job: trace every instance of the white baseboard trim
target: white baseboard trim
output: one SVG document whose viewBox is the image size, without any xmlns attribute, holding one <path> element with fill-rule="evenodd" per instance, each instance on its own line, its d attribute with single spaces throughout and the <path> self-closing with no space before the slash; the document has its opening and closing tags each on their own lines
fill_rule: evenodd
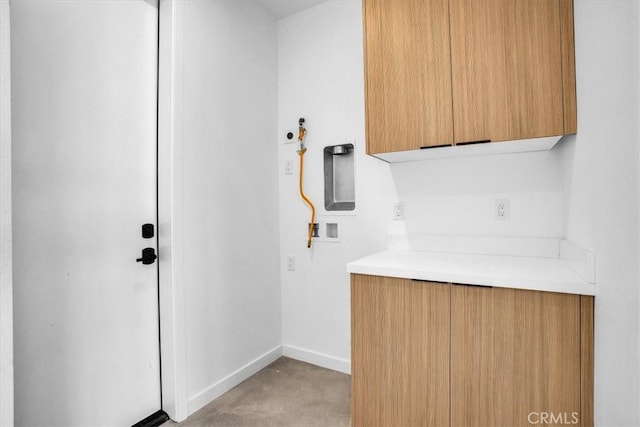
<svg viewBox="0 0 640 427">
<path fill-rule="evenodd" d="M 283 355 L 283 350 L 282 346 L 277 346 L 256 359 L 250 362 L 242 367 L 194 396 L 189 398 L 188 407 L 189 416 L 208 404 L 237 385 L 273 362 Z"/>
<path fill-rule="evenodd" d="M 309 350 L 294 346 L 286 345 L 282 345 L 282 355 L 294 359 L 337 371 L 347 374 L 351 374 L 351 365 L 350 360 L 335 357 L 319 353 Z"/>
</svg>

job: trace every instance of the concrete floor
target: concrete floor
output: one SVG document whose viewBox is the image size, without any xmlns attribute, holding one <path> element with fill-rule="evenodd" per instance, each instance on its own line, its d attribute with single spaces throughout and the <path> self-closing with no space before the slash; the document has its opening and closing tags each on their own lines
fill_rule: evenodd
<svg viewBox="0 0 640 427">
<path fill-rule="evenodd" d="M 197 412 L 181 423 L 167 422 L 162 427 L 246 426 L 275 427 L 287 426 L 306 427 L 341 427 L 350 425 L 350 376 L 302 362 L 282 357 Z"/>
</svg>

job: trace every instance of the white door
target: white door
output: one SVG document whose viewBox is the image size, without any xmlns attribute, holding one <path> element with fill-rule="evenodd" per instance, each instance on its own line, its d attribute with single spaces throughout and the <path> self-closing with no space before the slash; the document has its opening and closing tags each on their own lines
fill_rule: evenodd
<svg viewBox="0 0 640 427">
<path fill-rule="evenodd" d="M 13 151 L 15 370 L 16 425 L 45 426 L 128 426 L 161 409 L 160 388 L 157 263 L 145 265 L 137 261 L 143 248 L 156 248 L 156 238 L 144 239 L 141 234 L 142 223 L 156 223 L 156 153 L 157 3 L 143 0 L 105 1 L 12 0 L 11 5 Z"/>
</svg>

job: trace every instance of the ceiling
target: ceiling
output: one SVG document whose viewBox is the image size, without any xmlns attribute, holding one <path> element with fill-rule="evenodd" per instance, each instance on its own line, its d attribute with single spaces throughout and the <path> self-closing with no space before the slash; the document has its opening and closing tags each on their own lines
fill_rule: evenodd
<svg viewBox="0 0 640 427">
<path fill-rule="evenodd" d="M 292 15 L 326 1 L 327 0 L 260 0 L 265 7 L 275 18 L 280 19 L 290 15 Z"/>
</svg>

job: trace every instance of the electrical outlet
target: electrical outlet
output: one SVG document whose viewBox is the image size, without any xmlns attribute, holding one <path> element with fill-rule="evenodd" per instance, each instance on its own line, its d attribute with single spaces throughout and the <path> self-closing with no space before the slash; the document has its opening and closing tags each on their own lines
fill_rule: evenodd
<svg viewBox="0 0 640 427">
<path fill-rule="evenodd" d="M 394 220 L 404 220 L 404 202 L 400 201 L 394 204 L 393 217 Z"/>
<path fill-rule="evenodd" d="M 509 199 L 496 199 L 495 204 L 495 216 L 496 220 L 510 220 L 510 208 Z"/>
<path fill-rule="evenodd" d="M 286 257 L 287 265 L 287 270 L 290 271 L 295 271 L 295 256 L 293 255 L 289 255 Z"/>
<path fill-rule="evenodd" d="M 285 171 L 285 175 L 292 175 L 293 173 L 293 162 L 290 160 L 285 160 L 284 171 Z"/>
</svg>

